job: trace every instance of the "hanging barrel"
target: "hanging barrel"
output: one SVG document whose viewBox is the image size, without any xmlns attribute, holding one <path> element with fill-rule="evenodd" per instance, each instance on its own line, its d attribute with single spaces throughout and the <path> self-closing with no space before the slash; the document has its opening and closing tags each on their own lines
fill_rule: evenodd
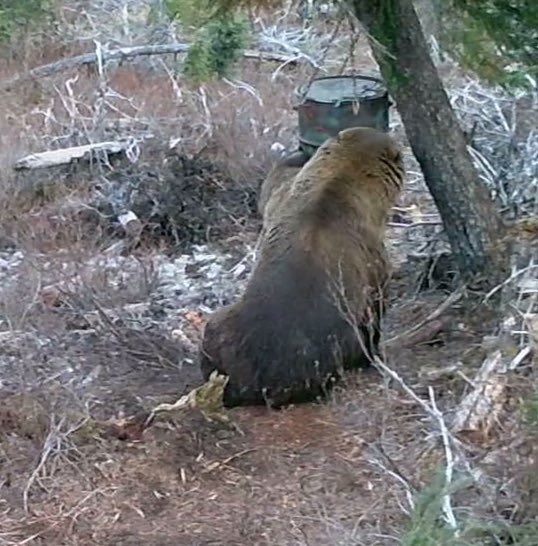
<svg viewBox="0 0 538 546">
<path fill-rule="evenodd" d="M 387 132 L 389 128 L 389 110 L 391 103 L 386 89 L 382 80 L 368 76 L 355 75 L 351 76 L 336 76 L 314 79 L 309 86 L 301 86 L 296 93 L 301 102 L 296 108 L 298 112 L 300 149 L 310 157 L 320 145 L 343 129 L 357 126 L 372 127 Z"/>
</svg>

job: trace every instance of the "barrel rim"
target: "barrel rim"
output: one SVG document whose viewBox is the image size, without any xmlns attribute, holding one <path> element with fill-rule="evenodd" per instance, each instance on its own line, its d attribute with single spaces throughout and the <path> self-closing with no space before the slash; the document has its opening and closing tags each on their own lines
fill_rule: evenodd
<svg viewBox="0 0 538 546">
<path fill-rule="evenodd" d="M 299 136 L 298 139 L 300 144 L 304 144 L 313 148 L 317 149 L 324 143 L 320 144 L 312 142 L 301 136 Z"/>
<path fill-rule="evenodd" d="M 298 138 L 299 143 L 304 144 L 305 144 L 314 148 L 319 148 L 323 143 L 319 144 L 307 139 L 307 138 L 300 134 L 299 133 Z M 388 133 L 390 132 L 390 126 L 389 124 L 386 131 L 382 131 Z M 334 138 L 334 135 L 327 137 L 324 142 L 330 138 Z M 370 126 L 355 126 L 358 127 L 372 127 Z M 338 134 L 341 130 L 345 130 L 343 129 L 339 129 Z"/>
<path fill-rule="evenodd" d="M 382 85 L 382 90 L 363 100 L 367 101 L 382 98 L 386 96 L 388 97 L 388 90 L 383 79 L 375 76 L 359 74 L 353 75 L 340 75 L 326 76 L 318 78 L 315 78 L 310 82 L 296 88 L 295 92 L 296 96 L 304 102 L 307 101 L 320 104 L 328 104 L 352 102 L 354 101 L 351 99 L 344 99 L 322 100 L 307 97 L 304 91 L 306 87 L 310 88 L 314 82 L 338 79 L 352 79 L 372 81 Z"/>
</svg>

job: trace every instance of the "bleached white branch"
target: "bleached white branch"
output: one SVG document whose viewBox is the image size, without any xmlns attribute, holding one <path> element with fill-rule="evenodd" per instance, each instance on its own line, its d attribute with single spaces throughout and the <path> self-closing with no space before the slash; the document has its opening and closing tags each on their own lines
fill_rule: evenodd
<svg viewBox="0 0 538 546">
<path fill-rule="evenodd" d="M 405 382 L 399 375 L 382 361 L 379 357 L 374 357 L 374 365 L 398 383 L 410 397 L 420 405 L 428 416 L 437 422 L 442 436 L 445 453 L 446 464 L 445 473 L 445 492 L 443 495 L 443 511 L 446 522 L 454 529 L 457 529 L 458 525 L 451 506 L 450 496 L 448 490 L 452 482 L 453 469 L 455 462 L 452 450 L 452 446 L 455 442 L 447 427 L 442 413 L 436 406 L 433 390 L 430 386 L 429 392 L 431 404 L 429 404 L 418 396 Z"/>
<path fill-rule="evenodd" d="M 28 155 L 18 160 L 14 165 L 15 170 L 44 168 L 67 164 L 96 152 L 103 152 L 114 155 L 126 151 L 131 145 L 127 142 L 110 141 L 98 143 L 47 151 Z"/>
</svg>

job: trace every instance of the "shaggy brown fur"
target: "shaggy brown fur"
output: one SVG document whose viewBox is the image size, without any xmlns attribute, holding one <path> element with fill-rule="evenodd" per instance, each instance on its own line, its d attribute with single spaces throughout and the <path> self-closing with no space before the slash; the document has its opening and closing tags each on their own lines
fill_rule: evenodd
<svg viewBox="0 0 538 546">
<path fill-rule="evenodd" d="M 370 128 L 352 128 L 343 131 L 320 147 L 278 199 L 279 205 L 267 223 L 258 261 L 240 301 L 213 314 L 206 325 L 202 345 L 201 370 L 206 379 L 214 368 L 230 377 L 224 396 L 225 406 L 267 403 L 276 407 L 290 403 L 310 400 L 326 392 L 327 388 L 343 370 L 367 365 L 378 348 L 380 319 L 389 267 L 383 241 L 387 215 L 402 189 L 404 173 L 400 149 L 390 136 Z"/>
<path fill-rule="evenodd" d="M 299 150 L 289 155 L 279 159 L 269 172 L 261 187 L 258 202 L 258 211 L 265 219 L 265 208 L 271 196 L 281 188 L 289 185 L 295 176 L 307 162 L 308 158 L 303 152 Z"/>
</svg>

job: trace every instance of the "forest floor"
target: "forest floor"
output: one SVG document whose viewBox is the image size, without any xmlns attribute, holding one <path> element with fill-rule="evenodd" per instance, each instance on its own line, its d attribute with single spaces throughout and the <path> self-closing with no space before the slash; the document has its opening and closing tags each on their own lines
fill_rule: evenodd
<svg viewBox="0 0 538 546">
<path fill-rule="evenodd" d="M 448 266 L 433 268 L 431 259 L 443 245 L 439 218 L 397 120 L 392 127 L 405 148 L 410 180 L 391 220 L 387 241 L 395 269 L 383 335 L 387 343 L 385 363 L 405 383 L 373 370 L 350 377 L 325 402 L 275 410 L 242 407 L 228 412 L 242 432 L 209 422 L 195 410 L 159 419 L 138 438 L 123 440 L 97 426 L 175 400 L 202 382 L 197 363 L 197 348 L 207 313 L 239 297 L 251 270 L 260 221 L 255 208 L 257 192 L 268 165 L 270 143 L 293 133 L 292 91 L 308 74 L 296 69 L 275 92 L 270 73 L 244 61 L 240 72 L 257 93 L 216 84 L 205 93 L 188 89 L 180 99 L 170 92 L 170 78 L 146 73 L 144 67 L 121 67 L 112 72 L 106 85 L 131 101 L 130 122 L 150 119 L 162 132 L 142 145 L 136 161 L 118 159 L 104 165 L 81 164 L 5 175 L 0 198 L 0 544 L 196 546 L 209 545 L 395 545 L 416 522 L 417 497 L 447 465 L 442 424 L 458 411 L 465 396 L 476 388 L 473 378 L 494 347 L 500 347 L 508 363 L 521 352 L 524 332 L 500 341 L 498 310 L 476 295 L 447 301 L 455 291 Z M 457 435 L 465 464 L 484 480 L 461 486 L 450 495 L 457 521 L 529 522 L 538 515 L 535 440 L 520 416 L 535 381 L 531 350 L 513 373 L 500 381 L 502 393 L 487 423 Z M 50 123 L 74 130 L 83 109 L 69 109 L 88 100 L 95 86 L 92 74 L 79 78 L 76 100 L 70 92 L 59 101 L 52 82 L 44 84 L 32 111 L 26 94 L 5 93 L 4 103 L 14 118 L 4 124 L 2 139 L 4 165 L 48 142 Z M 104 197 L 123 199 L 125 187 L 134 188 L 127 199 L 146 212 L 143 238 L 133 245 L 102 204 Z M 371 56 L 355 58 L 356 69 L 372 71 Z M 408 333 L 435 311 L 439 314 L 424 324 L 418 335 Z M 273 134 L 261 133 L 255 123 L 272 128 Z M 167 145 L 178 134 L 183 140 L 180 146 Z M 424 406 L 441 410 L 441 421 Z"/>
</svg>

